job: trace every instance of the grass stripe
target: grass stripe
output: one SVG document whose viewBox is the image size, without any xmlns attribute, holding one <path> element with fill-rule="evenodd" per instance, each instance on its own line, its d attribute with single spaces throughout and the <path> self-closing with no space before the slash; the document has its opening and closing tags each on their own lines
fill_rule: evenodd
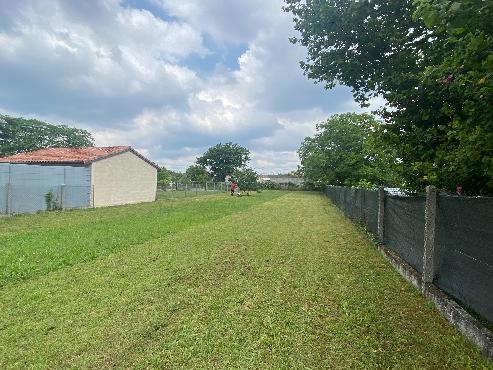
<svg viewBox="0 0 493 370">
<path fill-rule="evenodd" d="M 447 369 L 488 368 L 493 367 L 409 285 L 385 261 L 357 228 L 349 222 L 321 195 L 310 193 L 290 193 L 252 206 L 223 218 L 192 226 L 172 234 L 158 237 L 99 258 L 2 288 L 0 307 L 0 368 L 157 368 L 314 369 L 393 368 Z"/>
<path fill-rule="evenodd" d="M 183 199 L 172 201 L 160 201 L 154 203 L 96 209 L 29 215 L 0 219 L 0 286 L 41 275 L 82 262 L 86 262 L 119 250 L 176 232 L 188 227 L 215 220 L 245 209 L 254 205 L 280 196 L 280 192 L 269 192 L 260 197 L 254 196 L 242 199 L 228 199 L 224 193 L 207 197 Z"/>
</svg>

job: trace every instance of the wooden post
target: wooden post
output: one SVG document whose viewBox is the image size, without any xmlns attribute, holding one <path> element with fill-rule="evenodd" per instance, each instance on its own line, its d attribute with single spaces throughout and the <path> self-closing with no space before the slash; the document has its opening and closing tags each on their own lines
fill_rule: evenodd
<svg viewBox="0 0 493 370">
<path fill-rule="evenodd" d="M 381 243 L 385 242 L 384 241 L 384 229 L 385 197 L 385 191 L 383 186 L 380 186 L 378 192 L 378 230 L 378 241 Z"/>
<path fill-rule="evenodd" d="M 425 223 L 424 238 L 423 266 L 422 277 L 423 284 L 432 283 L 434 274 L 434 264 L 433 260 L 434 254 L 435 229 L 436 215 L 436 188 L 433 186 L 428 186 L 426 189 Z"/>
</svg>

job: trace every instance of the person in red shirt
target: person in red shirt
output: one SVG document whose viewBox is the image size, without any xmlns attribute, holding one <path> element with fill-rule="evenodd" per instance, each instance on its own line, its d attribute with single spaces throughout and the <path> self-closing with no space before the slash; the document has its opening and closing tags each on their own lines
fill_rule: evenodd
<svg viewBox="0 0 493 370">
<path fill-rule="evenodd" d="M 233 179 L 229 187 L 229 188 L 231 192 L 231 196 L 233 196 L 235 191 L 238 186 L 236 181 L 234 180 Z"/>
</svg>

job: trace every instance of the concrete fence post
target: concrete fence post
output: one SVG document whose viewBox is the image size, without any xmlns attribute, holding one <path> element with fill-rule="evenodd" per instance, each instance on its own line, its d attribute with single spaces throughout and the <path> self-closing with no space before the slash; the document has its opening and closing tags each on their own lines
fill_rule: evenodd
<svg viewBox="0 0 493 370">
<path fill-rule="evenodd" d="M 384 241 L 384 229 L 385 197 L 385 191 L 383 186 L 380 186 L 378 192 L 378 224 L 377 228 L 378 232 L 378 241 L 381 243 L 385 242 Z"/>
<path fill-rule="evenodd" d="M 435 228 L 436 214 L 436 188 L 433 186 L 428 186 L 426 189 L 425 223 L 424 236 L 423 268 L 422 277 L 422 284 L 431 283 L 433 282 L 434 268 L 433 260 L 434 254 Z"/>
</svg>

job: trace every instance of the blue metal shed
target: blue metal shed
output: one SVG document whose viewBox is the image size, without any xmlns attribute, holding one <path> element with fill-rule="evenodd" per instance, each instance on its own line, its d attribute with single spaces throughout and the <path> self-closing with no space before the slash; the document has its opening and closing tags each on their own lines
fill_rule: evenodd
<svg viewBox="0 0 493 370">
<path fill-rule="evenodd" d="M 44 165 L 35 165 L 8 163 L 0 163 L 0 212 L 5 214 L 34 212 L 47 209 L 45 195 L 51 191 L 58 206 L 63 209 L 80 208 L 86 208 L 91 206 L 91 176 L 89 166 L 66 166 Z"/>
</svg>

